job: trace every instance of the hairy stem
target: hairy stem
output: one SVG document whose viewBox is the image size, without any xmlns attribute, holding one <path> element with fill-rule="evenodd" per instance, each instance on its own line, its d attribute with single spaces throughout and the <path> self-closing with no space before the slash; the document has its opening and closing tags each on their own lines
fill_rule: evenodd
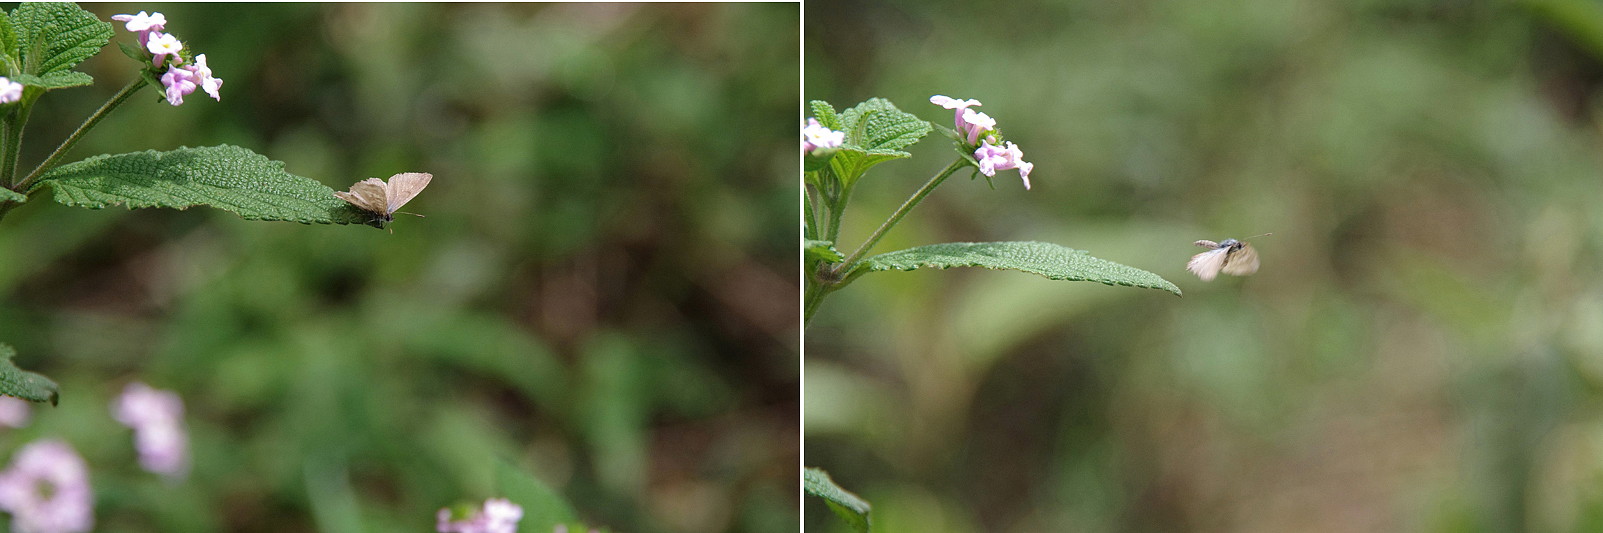
<svg viewBox="0 0 1603 533">
<path fill-rule="evenodd" d="M 38 166 L 18 184 L 16 190 L 24 191 L 41 175 L 55 167 L 66 154 L 81 140 L 84 135 L 113 110 L 129 99 L 134 93 L 148 82 L 142 77 L 137 77 L 127 85 L 89 117 Z"/>
<path fill-rule="evenodd" d="M 909 212 L 949 176 L 968 164 L 967 160 L 959 158 L 927 182 L 908 199 L 859 247 L 843 261 L 828 272 L 831 279 L 839 280 L 843 273 L 851 272 L 855 267 L 857 262 L 891 229 Z"/>
</svg>

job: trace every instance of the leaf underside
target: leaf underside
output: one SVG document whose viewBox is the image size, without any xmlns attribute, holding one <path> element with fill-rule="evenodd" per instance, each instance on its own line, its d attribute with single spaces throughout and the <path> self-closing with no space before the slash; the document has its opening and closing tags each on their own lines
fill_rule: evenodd
<svg viewBox="0 0 1603 533">
<path fill-rule="evenodd" d="M 56 383 L 41 375 L 19 369 L 11 360 L 16 354 L 15 348 L 0 342 L 0 395 L 11 396 L 38 403 L 48 402 L 55 406 L 59 399 L 59 389 Z"/>
<path fill-rule="evenodd" d="M 836 515 L 849 524 L 854 532 L 867 533 L 871 530 L 870 504 L 856 495 L 838 486 L 825 471 L 815 468 L 805 468 L 804 473 L 804 489 L 808 494 L 822 498 Z"/>
<path fill-rule="evenodd" d="M 372 224 L 375 217 L 350 205 L 333 194 L 333 189 L 314 180 L 285 172 L 282 163 L 237 146 L 222 145 L 212 147 L 182 148 L 166 152 L 148 151 L 98 156 L 59 167 L 44 175 L 28 192 L 47 187 L 54 191 L 54 200 L 65 205 L 98 209 L 118 204 L 131 208 L 158 207 L 180 209 L 203 205 L 232 212 L 248 220 L 289 221 L 310 224 Z"/>
<path fill-rule="evenodd" d="M 923 246 L 871 256 L 863 260 L 863 267 L 875 271 L 901 270 L 908 271 L 925 268 L 980 267 L 995 269 L 1007 269 L 1033 273 L 1055 280 L 1078 281 L 1092 281 L 1106 284 L 1158 289 L 1181 295 L 1181 290 L 1170 282 L 1151 272 L 1093 257 L 1088 252 L 1042 242 L 988 242 L 984 243 L 946 243 Z"/>
</svg>

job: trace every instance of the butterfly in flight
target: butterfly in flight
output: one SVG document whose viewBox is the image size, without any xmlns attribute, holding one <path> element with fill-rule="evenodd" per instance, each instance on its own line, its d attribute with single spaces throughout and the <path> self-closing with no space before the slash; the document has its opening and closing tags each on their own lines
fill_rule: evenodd
<svg viewBox="0 0 1603 533">
<path fill-rule="evenodd" d="M 428 185 L 432 178 L 432 173 L 397 173 L 386 182 L 377 178 L 369 178 L 353 184 L 348 192 L 334 191 L 336 196 L 354 206 L 376 216 L 370 223 L 385 228 L 398 209 L 414 198 Z M 418 216 L 423 216 L 413 213 L 402 213 Z"/>
<path fill-rule="evenodd" d="M 1196 254 L 1185 267 L 1204 281 L 1212 281 L 1220 272 L 1237 276 L 1249 275 L 1257 271 L 1260 264 L 1257 252 L 1245 242 L 1231 238 L 1218 242 L 1198 239 L 1194 244 L 1211 250 Z M 1272 233 L 1266 233 L 1251 238 L 1272 235 Z"/>
</svg>

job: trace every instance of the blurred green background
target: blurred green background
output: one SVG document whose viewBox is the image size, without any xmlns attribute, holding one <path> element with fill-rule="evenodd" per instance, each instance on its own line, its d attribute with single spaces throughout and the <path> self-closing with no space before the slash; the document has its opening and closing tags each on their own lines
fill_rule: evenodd
<svg viewBox="0 0 1603 533">
<path fill-rule="evenodd" d="M 269 4 L 97 4 L 85 6 L 105 20 L 118 13 L 154 11 L 225 80 L 221 104 L 196 93 L 177 109 L 143 93 L 91 133 L 73 156 L 231 143 L 286 162 L 287 170 L 342 190 L 359 179 L 409 171 L 432 171 L 434 183 L 407 208 L 428 218 L 397 220 L 393 235 L 366 227 L 247 222 L 217 210 L 80 211 L 38 197 L 0 222 L 0 340 L 17 346 L 20 365 L 61 382 L 62 405 L 38 410 L 32 427 L 0 434 L 5 455 L 37 436 L 62 435 L 88 457 L 97 498 L 97 531 L 433 531 L 436 508 L 491 496 L 494 460 L 505 457 L 562 491 L 588 523 L 628 532 L 793 531 L 797 522 L 798 352 L 794 177 L 799 5 Z M 135 466 L 129 432 L 109 418 L 110 398 L 133 379 L 179 392 L 187 404 L 196 464 L 188 482 L 170 486 Z M 135 73 L 114 44 L 79 69 L 96 76 L 96 86 L 50 93 L 33 112 L 22 162 L 36 162 Z M 134 41 L 119 23 L 113 43 Z"/>
<path fill-rule="evenodd" d="M 948 128 L 952 114 L 926 102 L 931 94 L 978 99 L 1035 166 L 1032 192 L 1005 171 L 992 191 L 981 181 L 949 180 L 887 237 L 879 251 L 944 241 L 1046 240 L 1157 273 L 1183 287 L 1185 298 L 1150 290 L 1050 281 L 1022 273 L 962 270 L 869 275 L 825 301 L 805 334 L 805 459 L 873 503 L 878 530 L 898 532 L 1173 531 L 1603 531 L 1603 136 L 1603 7 L 1594 2 L 1284 1 L 1016 2 L 979 7 L 949 0 L 818 1 L 807 4 L 804 96 L 845 108 L 875 95 Z M 840 241 L 850 251 L 921 183 L 953 159 L 949 141 L 934 134 L 911 149 L 915 158 L 875 167 L 859 186 Z M 1255 276 L 1203 283 L 1182 269 L 1198 240 L 1263 234 L 1255 241 L 1264 265 Z M 819 501 L 804 504 L 809 531 L 842 530 Z"/>
</svg>

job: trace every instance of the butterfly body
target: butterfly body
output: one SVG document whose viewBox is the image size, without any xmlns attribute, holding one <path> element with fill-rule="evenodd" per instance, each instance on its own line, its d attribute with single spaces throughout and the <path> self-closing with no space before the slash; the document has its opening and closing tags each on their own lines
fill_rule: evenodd
<svg viewBox="0 0 1603 533">
<path fill-rule="evenodd" d="M 1194 244 L 1211 250 L 1194 255 L 1185 268 L 1205 281 L 1212 281 L 1220 272 L 1237 276 L 1250 275 L 1258 270 L 1260 264 L 1256 250 L 1246 243 L 1235 239 L 1226 239 L 1219 242 L 1198 239 Z"/>
<path fill-rule="evenodd" d="M 393 220 L 393 215 L 398 209 L 417 196 L 431 181 L 432 175 L 428 173 L 400 173 L 392 176 L 387 183 L 377 178 L 368 178 L 353 184 L 348 192 L 334 191 L 335 195 L 355 207 L 371 214 L 375 217 L 370 223 L 383 227 Z"/>
</svg>

